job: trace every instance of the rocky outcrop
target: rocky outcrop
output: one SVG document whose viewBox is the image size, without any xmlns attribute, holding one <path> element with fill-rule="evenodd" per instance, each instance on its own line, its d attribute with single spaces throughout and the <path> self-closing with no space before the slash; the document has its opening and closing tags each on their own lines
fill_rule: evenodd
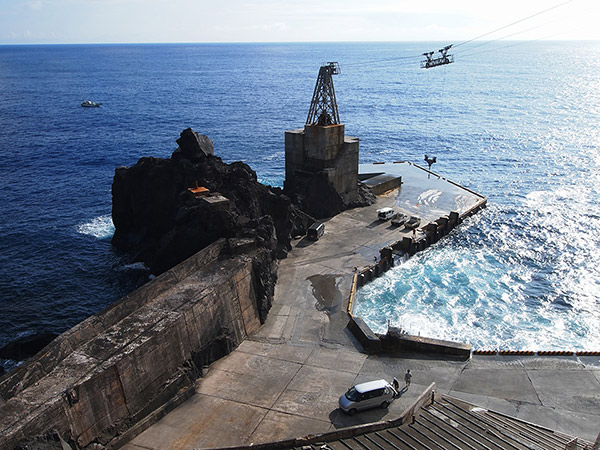
<svg viewBox="0 0 600 450">
<path fill-rule="evenodd" d="M 353 202 L 348 205 L 348 208 L 362 207 L 371 205 L 376 203 L 376 196 L 373 192 L 370 187 L 363 183 L 359 181 L 358 184 L 357 199 Z"/>
<path fill-rule="evenodd" d="M 113 203 L 112 215 L 115 228 L 113 243 L 117 248 L 134 253 L 136 261 L 143 261 L 155 275 L 161 273 L 220 238 L 254 238 L 259 245 L 270 250 L 279 257 L 285 257 L 290 248 L 290 241 L 293 236 L 302 235 L 314 220 L 294 205 L 281 189 L 269 187 L 258 182 L 256 174 L 247 164 L 241 162 L 225 163 L 214 154 L 213 145 L 209 138 L 199 134 L 190 129 L 185 129 L 177 141 L 179 146 L 169 159 L 142 157 L 133 167 L 121 167 L 116 170 L 112 187 Z M 203 197 L 190 191 L 195 185 L 209 190 L 208 197 Z M 221 195 L 220 201 L 213 201 L 217 193 Z M 272 226 L 275 232 L 268 230 Z"/>
<path fill-rule="evenodd" d="M 0 349 L 0 358 L 4 359 L 8 359 L 16 361 L 22 361 L 36 354 L 59 335 L 52 333 L 40 333 L 22 337 L 15 340 Z"/>
<path fill-rule="evenodd" d="M 187 128 L 180 134 L 180 138 L 176 140 L 179 147 L 175 150 L 173 156 L 177 158 L 184 158 L 193 161 L 197 161 L 209 155 L 214 155 L 214 146 L 211 140 L 205 135 L 201 135 L 190 128 Z"/>
</svg>

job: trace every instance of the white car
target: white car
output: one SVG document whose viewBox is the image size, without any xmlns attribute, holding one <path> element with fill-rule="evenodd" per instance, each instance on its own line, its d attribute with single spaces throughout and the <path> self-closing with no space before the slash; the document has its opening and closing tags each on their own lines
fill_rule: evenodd
<svg viewBox="0 0 600 450">
<path fill-rule="evenodd" d="M 379 220 L 384 220 L 382 221 L 388 220 L 394 216 L 395 212 L 393 209 L 394 208 L 386 207 L 377 210 L 377 216 Z"/>
<path fill-rule="evenodd" d="M 397 393 L 389 383 L 382 379 L 359 384 L 352 387 L 343 395 L 339 399 L 339 405 L 342 410 L 350 415 L 354 415 L 357 411 L 377 407 L 387 408 L 397 395 Z"/>
</svg>

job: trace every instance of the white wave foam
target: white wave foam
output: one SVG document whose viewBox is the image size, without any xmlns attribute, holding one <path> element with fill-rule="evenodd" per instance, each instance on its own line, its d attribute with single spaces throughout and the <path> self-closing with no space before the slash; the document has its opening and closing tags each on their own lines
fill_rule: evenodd
<svg viewBox="0 0 600 450">
<path fill-rule="evenodd" d="M 438 201 L 442 194 L 442 191 L 435 189 L 430 189 L 420 194 L 417 200 L 418 204 L 422 205 L 431 206 L 437 204 Z"/>
<path fill-rule="evenodd" d="M 283 186 L 283 182 L 281 178 L 275 177 L 257 177 L 257 181 L 262 184 L 269 186 L 282 188 Z"/>
<path fill-rule="evenodd" d="M 272 153 L 272 154 L 265 157 L 264 158 L 265 161 L 284 161 L 285 156 L 285 152 L 283 151 L 279 151 Z"/>
<path fill-rule="evenodd" d="M 596 303 L 597 277 L 592 274 L 583 280 L 581 273 L 568 272 L 578 288 L 559 283 L 557 292 L 561 292 L 571 306 L 563 308 L 554 306 L 552 298 L 533 298 L 528 289 L 533 289 L 539 269 L 517 259 L 511 264 L 499 254 L 489 255 L 488 249 L 441 247 L 429 249 L 394 267 L 383 276 L 360 288 L 355 301 L 355 314 L 360 315 L 375 332 L 386 333 L 388 324 L 403 328 L 411 334 L 468 343 L 475 348 L 513 350 L 595 350 L 600 339 L 600 330 L 597 326 L 600 316 Z"/>
<path fill-rule="evenodd" d="M 114 232 L 114 226 L 111 215 L 100 216 L 92 219 L 91 221 L 78 225 L 77 230 L 79 233 L 92 236 L 98 239 L 109 239 L 113 236 Z"/>
<path fill-rule="evenodd" d="M 138 262 L 134 263 L 123 265 L 123 269 L 126 270 L 145 271 L 149 270 L 147 266 L 142 262 Z"/>
</svg>

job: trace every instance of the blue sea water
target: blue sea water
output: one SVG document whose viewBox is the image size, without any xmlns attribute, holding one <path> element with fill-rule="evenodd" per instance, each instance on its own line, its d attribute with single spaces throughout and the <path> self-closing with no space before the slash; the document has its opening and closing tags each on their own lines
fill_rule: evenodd
<svg viewBox="0 0 600 450">
<path fill-rule="evenodd" d="M 439 243 L 360 291 L 356 309 L 375 330 L 382 331 L 391 323 L 425 335 L 470 342 L 477 347 L 565 349 L 600 349 L 600 207 L 597 199 L 600 189 L 600 42 L 475 42 L 456 47 L 454 64 L 426 71 L 418 67 L 421 53 L 439 48 L 441 43 L 230 44 L 0 46 L 0 347 L 20 336 L 43 331 L 62 332 L 126 294 L 146 280 L 148 273 L 111 247 L 111 185 L 115 167 L 134 164 L 141 156 L 170 157 L 180 132 L 189 126 L 213 139 L 216 153 L 228 162 L 242 160 L 250 164 L 264 183 L 281 186 L 284 175 L 284 130 L 303 127 L 320 64 L 339 61 L 342 73 L 334 78 L 341 119 L 348 135 L 361 137 L 361 162 L 404 160 L 421 162 L 425 153 L 438 156 L 434 170 L 489 197 L 488 208 Z M 80 108 L 82 98 L 103 102 L 101 108 Z"/>
</svg>

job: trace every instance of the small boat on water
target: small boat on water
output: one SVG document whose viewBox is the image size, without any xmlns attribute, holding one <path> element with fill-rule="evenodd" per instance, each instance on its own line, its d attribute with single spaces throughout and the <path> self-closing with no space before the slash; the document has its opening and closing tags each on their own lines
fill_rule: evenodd
<svg viewBox="0 0 600 450">
<path fill-rule="evenodd" d="M 415 216 L 411 216 L 405 223 L 405 228 L 411 229 L 415 229 L 420 225 L 421 221 L 421 219 L 419 217 Z"/>
<path fill-rule="evenodd" d="M 92 101 L 90 100 L 84 100 L 81 104 L 82 107 L 98 107 L 102 104 L 101 103 Z"/>
</svg>

